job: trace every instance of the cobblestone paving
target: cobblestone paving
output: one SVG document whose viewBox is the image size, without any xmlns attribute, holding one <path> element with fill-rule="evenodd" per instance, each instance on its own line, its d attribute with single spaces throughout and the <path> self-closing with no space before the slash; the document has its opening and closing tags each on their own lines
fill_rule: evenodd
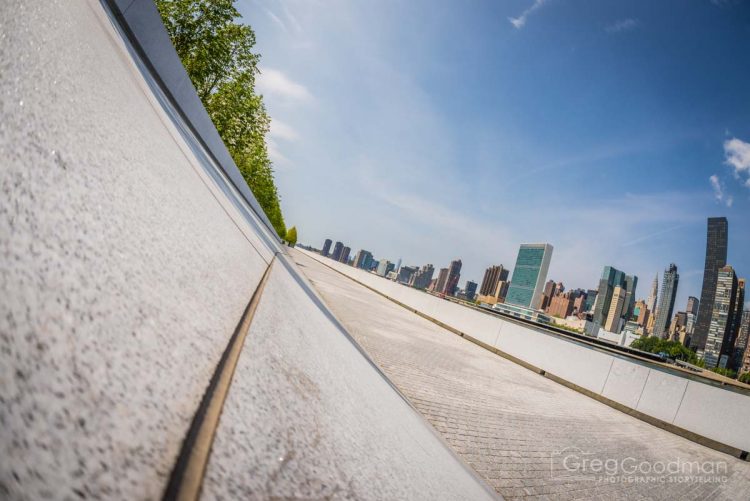
<svg viewBox="0 0 750 501">
<path fill-rule="evenodd" d="M 334 313 L 384 372 L 443 436 L 450 446 L 506 499 L 659 499 L 690 500 L 719 499 L 750 500 L 750 464 L 692 442 L 629 416 L 508 361 L 416 315 L 302 254 L 294 251 L 293 256 Z M 663 468 L 676 473 L 653 473 Z"/>
</svg>

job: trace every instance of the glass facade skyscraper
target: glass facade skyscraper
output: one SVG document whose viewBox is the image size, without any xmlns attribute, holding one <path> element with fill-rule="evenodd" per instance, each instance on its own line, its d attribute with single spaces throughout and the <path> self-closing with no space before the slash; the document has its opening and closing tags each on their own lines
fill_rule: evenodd
<svg viewBox="0 0 750 501">
<path fill-rule="evenodd" d="M 332 253 L 331 258 L 336 261 L 339 261 L 344 247 L 343 243 L 339 242 L 336 242 Z"/>
<path fill-rule="evenodd" d="M 505 303 L 522 306 L 534 309 L 540 309 L 541 303 L 543 286 L 546 279 L 553 249 L 552 245 L 546 244 L 522 244 L 519 250 Z"/>
<path fill-rule="evenodd" d="M 366 250 L 362 249 L 355 255 L 354 264 L 355 267 L 367 270 L 371 268 L 373 260 L 372 253 Z"/>
<path fill-rule="evenodd" d="M 606 322 L 610 313 L 612 300 L 616 288 L 622 288 L 622 307 L 619 312 L 619 317 L 625 321 L 629 320 L 633 313 L 635 302 L 635 292 L 637 285 L 637 276 L 631 276 L 611 266 L 605 266 L 602 273 L 600 280 L 597 294 L 593 309 L 593 322 L 601 326 L 605 326 L 605 323 L 618 329 L 624 322 Z"/>
<path fill-rule="evenodd" d="M 732 329 L 737 299 L 738 285 L 736 274 L 731 266 L 725 266 L 717 271 L 717 286 L 714 297 L 714 305 L 707 335 L 704 352 L 705 368 L 726 367 L 728 357 L 731 353 Z"/>
<path fill-rule="evenodd" d="M 664 272 L 662 284 L 662 289 L 659 298 L 652 335 L 663 338 L 668 337 L 670 323 L 672 318 L 676 293 L 679 281 L 679 276 L 676 265 L 673 262 Z"/>
<path fill-rule="evenodd" d="M 694 333 L 690 342 L 692 348 L 698 350 L 704 350 L 714 307 L 718 273 L 718 270 L 726 265 L 728 237 L 728 223 L 726 217 L 713 217 L 707 219 L 707 236 L 706 251 L 703 281 L 697 319 L 694 329 Z"/>
<path fill-rule="evenodd" d="M 609 311 L 612 297 L 615 287 L 624 285 L 625 273 L 610 266 L 605 266 L 601 276 L 598 288 L 598 292 L 594 306 L 593 321 L 599 325 L 604 325 L 606 319 Z"/>
<path fill-rule="evenodd" d="M 326 239 L 323 246 L 321 253 L 322 256 L 327 257 L 330 251 L 330 250 L 332 243 L 331 239 Z"/>
</svg>

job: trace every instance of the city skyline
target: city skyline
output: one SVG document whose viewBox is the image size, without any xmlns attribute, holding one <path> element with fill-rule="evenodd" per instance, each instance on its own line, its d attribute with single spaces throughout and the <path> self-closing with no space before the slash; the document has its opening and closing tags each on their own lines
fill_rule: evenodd
<svg viewBox="0 0 750 501">
<path fill-rule="evenodd" d="M 258 81 L 272 118 L 271 147 L 286 221 L 297 226 L 300 240 L 319 243 L 332 234 L 394 261 L 401 257 L 405 263 L 434 263 L 437 269 L 460 257 L 463 261 L 462 278 L 478 281 L 489 264 L 512 266 L 519 242 L 549 241 L 557 248 L 548 276 L 585 289 L 596 285 L 602 266 L 611 265 L 648 280 L 674 261 L 681 275 L 676 304 L 683 309 L 689 295 L 699 296 L 704 257 L 706 216 L 727 216 L 732 222 L 728 259 L 742 276 L 750 273 L 750 220 L 750 189 L 744 185 L 750 165 L 750 97 L 745 84 L 750 69 L 727 55 L 746 54 L 750 44 L 740 21 L 748 5 L 700 3 L 682 6 L 679 23 L 668 6 L 642 2 L 588 6 L 566 1 L 547 2 L 518 28 L 507 19 L 518 19 L 530 2 L 486 3 L 469 10 L 447 3 L 376 4 L 341 2 L 324 11 L 306 2 L 246 1 L 237 4 L 256 33 L 263 72 Z"/>
<path fill-rule="evenodd" d="M 546 279 L 553 249 L 549 243 L 520 244 L 507 293 L 501 293 L 502 276 L 508 278 L 501 265 L 492 265 L 485 270 L 479 297 L 480 306 L 505 314 L 544 325 L 556 324 L 583 334 L 635 349 L 646 348 L 650 341 L 641 341 L 648 338 L 678 343 L 692 363 L 703 363 L 707 369 L 725 371 L 732 377 L 737 376 L 744 357 L 746 334 L 742 329 L 746 279 L 738 277 L 731 265 L 726 265 L 728 234 L 728 221 L 724 217 L 707 219 L 705 266 L 701 299 L 689 295 L 685 310 L 673 313 L 680 276 L 676 264 L 672 262 L 663 272 L 661 292 L 658 291 L 658 275 L 654 278 L 647 300 L 636 299 L 638 277 L 609 266 L 604 266 L 597 290 L 567 289 L 563 283 Z M 456 289 L 463 261 L 457 259 L 452 261 L 449 268 L 443 268 L 427 288 L 431 293 L 473 301 L 477 287 L 477 282 L 467 280 L 464 292 Z M 363 265 L 357 257 L 351 262 L 342 257 L 342 263 L 358 268 L 378 274 L 412 287 L 426 288 L 415 280 L 420 267 L 405 265 L 391 274 L 381 271 L 383 264 L 391 265 L 386 259 Z M 710 325 L 705 339 L 700 329 L 701 317 L 710 316 Z M 429 263 L 421 269 L 429 269 L 431 277 L 434 268 Z M 329 247 L 331 240 L 326 238 L 323 248 Z M 365 253 L 372 257 L 369 251 L 362 250 L 357 255 Z M 562 323 L 553 321 L 551 317 L 560 318 Z M 664 349 L 652 344 L 650 349 Z M 707 294 L 710 289 L 716 296 Z"/>
<path fill-rule="evenodd" d="M 637 284 L 637 275 L 628 275 L 616 269 L 614 269 L 612 273 L 617 273 L 621 275 L 618 280 L 621 280 L 625 291 L 629 288 L 624 286 L 627 280 L 630 285 L 630 288 L 635 290 L 637 294 L 633 295 L 631 290 L 627 293 L 627 302 L 630 306 L 626 306 L 625 310 L 632 309 L 633 305 L 636 300 L 645 301 L 647 305 L 654 295 L 655 303 L 654 308 L 648 308 L 656 319 L 656 314 L 662 301 L 662 296 L 664 292 L 664 287 L 665 283 L 661 283 L 661 288 L 656 290 L 656 296 L 652 287 L 659 286 L 659 277 L 657 273 L 654 280 L 647 294 L 643 289 L 639 290 L 633 285 L 632 281 L 635 280 L 635 284 Z M 666 278 L 667 272 L 674 273 L 677 277 L 673 277 L 674 281 L 674 284 L 670 286 L 668 295 L 671 299 L 667 310 L 669 313 L 664 319 L 666 326 L 665 332 L 667 332 L 670 323 L 672 319 L 672 313 L 685 312 L 689 310 L 692 301 L 697 301 L 697 296 L 687 291 L 682 291 L 685 297 L 684 306 L 680 304 L 679 299 L 681 290 L 679 286 L 681 282 L 680 279 L 680 275 L 676 274 L 677 268 L 675 263 L 670 263 L 663 272 L 665 274 L 663 278 Z M 464 288 L 460 285 L 471 281 L 479 283 L 483 282 L 485 275 L 489 270 L 485 269 L 478 279 L 461 276 L 460 282 L 456 284 L 456 291 Z M 728 233 L 726 226 L 727 223 L 722 216 L 721 218 L 707 218 L 707 221 L 709 229 L 709 234 L 705 237 L 706 243 L 710 242 L 713 234 L 712 225 L 717 220 L 724 220 L 725 229 L 723 230 L 725 235 Z M 606 302 L 605 311 L 601 312 L 602 318 L 599 320 L 594 320 L 603 325 L 605 320 L 608 315 L 609 301 L 605 300 Z M 505 267 L 507 272 L 507 266 L 503 263 L 489 264 L 486 268 Z M 577 288 L 585 289 L 589 288 L 588 284 L 576 284 L 570 289 Z M 519 243 L 521 249 L 526 246 L 550 245 L 548 244 L 529 244 Z M 598 287 L 602 287 L 602 278 L 601 275 L 594 287 L 594 291 Z M 745 311 L 746 310 L 750 309 L 750 299 L 743 301 Z M 389 258 L 374 256 L 375 261 L 385 260 Z M 606 275 L 608 269 L 613 268 L 609 265 L 605 265 L 604 267 Z M 414 266 L 418 268 L 423 264 L 413 263 L 409 266 Z M 545 274 L 545 279 L 549 277 L 554 284 L 554 277 Z M 456 258 L 455 260 L 451 260 L 451 265 L 456 261 L 461 262 L 461 258 Z M 324 243 L 324 247 L 331 240 L 327 238 Z M 703 275 L 701 275 L 700 280 L 701 286 L 703 283 Z M 398 262 L 408 262 L 400 258 L 398 258 Z M 447 281 L 447 274 L 448 268 L 445 268 L 446 276 L 444 277 Z M 744 278 L 744 275 L 738 275 L 738 278 Z M 701 343 L 705 343 L 705 339 L 703 339 Z M 438 284 L 441 279 L 437 278 Z M 715 284 L 713 286 L 709 288 L 715 288 Z M 712 247 L 710 243 L 708 247 Z M 701 271 L 705 273 L 705 269 Z M 596 312 L 593 316 L 596 317 Z M 696 321 L 697 319 L 697 312 L 696 314 Z M 514 265 L 516 262 L 514 259 Z M 623 316 L 625 313 L 623 310 Z M 661 333 L 657 335 L 662 335 Z"/>
</svg>

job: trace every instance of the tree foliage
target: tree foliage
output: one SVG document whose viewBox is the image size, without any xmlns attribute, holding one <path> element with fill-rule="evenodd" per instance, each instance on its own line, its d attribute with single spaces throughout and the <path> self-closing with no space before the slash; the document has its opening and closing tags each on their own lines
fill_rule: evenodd
<svg viewBox="0 0 750 501">
<path fill-rule="evenodd" d="M 296 226 L 293 226 L 287 231 L 285 240 L 286 240 L 289 246 L 293 247 L 296 245 L 297 239 L 297 231 Z"/>
<path fill-rule="evenodd" d="M 735 378 L 737 374 L 736 371 L 732 370 L 728 368 L 714 367 L 716 368 L 710 369 L 714 372 L 721 375 L 731 378 Z"/>
<path fill-rule="evenodd" d="M 197 92 L 222 139 L 256 199 L 265 212 L 280 237 L 284 238 L 286 231 L 265 138 L 270 129 L 270 121 L 261 96 L 255 93 L 255 79 L 259 71 L 257 66 L 260 56 L 252 51 L 255 44 L 255 35 L 250 26 L 236 22 L 241 17 L 234 5 L 235 0 L 156 0 L 157 7 L 174 46 Z"/>
<path fill-rule="evenodd" d="M 750 372 L 745 372 L 739 376 L 738 380 L 743 383 L 750 384 Z"/>
<path fill-rule="evenodd" d="M 630 347 L 655 354 L 662 353 L 666 353 L 670 358 L 682 360 L 694 364 L 699 362 L 694 352 L 677 341 L 670 341 L 654 336 L 644 337 L 634 340 Z"/>
</svg>

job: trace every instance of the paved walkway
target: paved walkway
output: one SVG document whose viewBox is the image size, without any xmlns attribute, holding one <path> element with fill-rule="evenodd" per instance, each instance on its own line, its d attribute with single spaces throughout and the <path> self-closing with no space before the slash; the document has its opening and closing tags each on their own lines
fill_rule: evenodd
<svg viewBox="0 0 750 501">
<path fill-rule="evenodd" d="M 293 257 L 338 318 L 386 374 L 426 417 L 460 456 L 506 498 L 545 499 L 750 499 L 750 464 L 692 442 L 638 420 L 523 368 L 447 331 L 386 299 L 309 257 L 293 250 Z"/>
</svg>

